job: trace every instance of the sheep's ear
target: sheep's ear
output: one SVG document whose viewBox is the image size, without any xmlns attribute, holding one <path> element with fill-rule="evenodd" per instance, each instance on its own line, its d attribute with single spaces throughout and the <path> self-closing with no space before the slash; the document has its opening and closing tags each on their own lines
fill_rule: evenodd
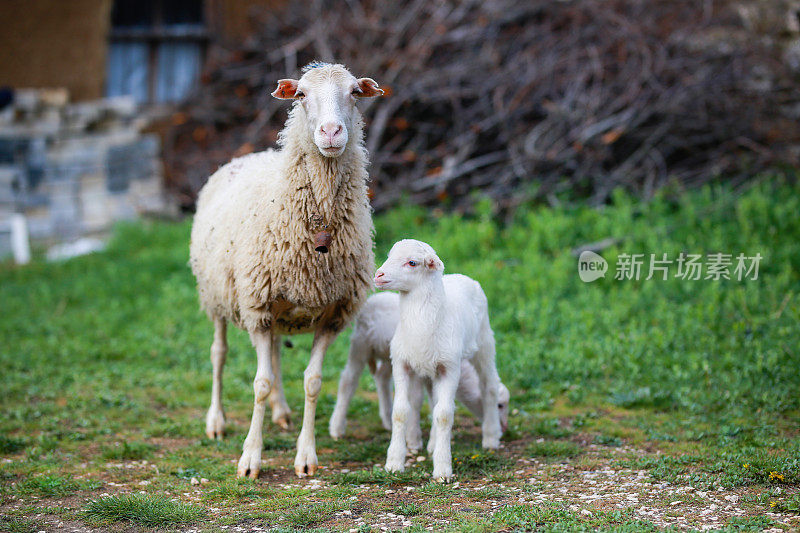
<svg viewBox="0 0 800 533">
<path fill-rule="evenodd" d="M 433 255 L 427 257 L 424 262 L 425 266 L 432 271 L 443 271 L 444 267 L 443 262 L 439 259 L 437 255 Z"/>
<path fill-rule="evenodd" d="M 295 99 L 298 84 L 298 80 L 288 79 L 280 79 L 276 90 L 271 93 L 272 96 L 281 99 Z"/>
<path fill-rule="evenodd" d="M 370 78 L 360 78 L 358 81 L 360 92 L 357 96 L 362 97 L 372 97 L 384 95 L 384 91 L 380 88 L 377 82 Z"/>
</svg>

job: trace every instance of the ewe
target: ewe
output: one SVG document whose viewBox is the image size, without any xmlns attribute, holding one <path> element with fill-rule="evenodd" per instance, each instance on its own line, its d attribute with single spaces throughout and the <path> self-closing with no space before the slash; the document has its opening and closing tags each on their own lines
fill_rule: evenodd
<svg viewBox="0 0 800 533">
<path fill-rule="evenodd" d="M 211 352 L 213 368 L 212 398 L 205 425 L 208 437 L 221 437 L 225 423 L 221 400 L 222 372 L 227 352 L 226 327 L 228 320 L 248 332 L 257 354 L 253 414 L 236 475 L 257 478 L 260 468 L 263 420 L 267 398 L 273 411 L 273 421 L 286 428 L 289 424 L 289 411 L 282 389 L 279 348 L 281 334 L 315 332 L 310 360 L 304 374 L 305 406 L 294 466 L 297 475 L 313 475 L 317 469 L 314 428 L 316 405 L 321 385 L 321 368 L 326 349 L 359 309 L 368 292 L 373 265 L 371 211 L 367 196 L 367 154 L 363 144 L 363 124 L 355 99 L 383 94 L 371 78 L 357 79 L 342 66 L 312 62 L 299 80 L 281 79 L 272 96 L 295 101 L 279 140 L 280 151 L 270 150 L 235 159 L 215 172 L 200 193 L 191 238 L 191 266 L 197 281 L 201 305 L 216 327 Z"/>
<path fill-rule="evenodd" d="M 391 292 L 376 293 L 369 297 L 355 320 L 350 342 L 350 350 L 347 363 L 341 374 L 336 404 L 329 426 L 330 436 L 340 439 L 345 433 L 347 410 L 364 367 L 368 366 L 374 379 L 378 395 L 380 416 L 385 429 L 391 430 L 391 410 L 392 400 L 390 386 L 391 373 L 390 352 L 390 343 L 400 318 L 399 295 Z M 456 396 L 478 420 L 482 420 L 483 408 L 479 378 L 471 363 L 464 359 L 461 368 L 461 374 Z M 407 444 L 410 449 L 421 448 L 421 432 L 419 428 L 419 412 L 423 398 L 419 387 L 410 389 L 411 409 L 407 426 Z M 501 429 L 504 433 L 507 426 L 510 394 L 507 388 L 501 382 L 498 393 L 498 406 Z M 430 380 L 425 380 L 428 396 L 432 398 Z"/>
<path fill-rule="evenodd" d="M 434 481 L 449 481 L 452 477 L 451 437 L 456 391 L 459 385 L 462 361 L 470 359 L 479 377 L 483 409 L 482 431 L 484 448 L 498 448 L 501 434 L 498 406 L 499 377 L 496 370 L 494 337 L 489 323 L 487 300 L 479 284 L 466 276 L 456 274 L 443 276 L 444 265 L 429 244 L 414 240 L 401 240 L 393 246 L 386 261 L 376 272 L 374 281 L 377 288 L 397 290 L 399 294 L 400 319 L 390 345 L 395 392 L 392 416 L 392 434 L 385 467 L 390 472 L 403 472 L 406 452 L 406 424 L 409 420 L 411 382 L 420 378 L 432 379 L 432 422 L 431 437 Z"/>
</svg>

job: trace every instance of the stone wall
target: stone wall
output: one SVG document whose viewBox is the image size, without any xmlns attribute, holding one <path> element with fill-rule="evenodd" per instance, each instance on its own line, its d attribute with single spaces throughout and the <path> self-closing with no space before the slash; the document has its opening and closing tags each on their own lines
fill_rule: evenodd
<svg viewBox="0 0 800 533">
<path fill-rule="evenodd" d="M 147 122 L 141 119 L 136 106 L 129 98 L 106 99 L 69 105 L 65 90 L 28 90 L 17 92 L 13 104 L 0 112 L 0 227 L 13 211 L 26 215 L 32 240 L 50 242 L 72 240 L 85 235 L 107 232 L 115 221 L 135 218 L 147 212 L 163 212 L 170 208 L 163 193 L 159 141 L 157 135 L 141 133 Z M 8 238 L 0 228 L 0 257 L 8 253 Z"/>
</svg>

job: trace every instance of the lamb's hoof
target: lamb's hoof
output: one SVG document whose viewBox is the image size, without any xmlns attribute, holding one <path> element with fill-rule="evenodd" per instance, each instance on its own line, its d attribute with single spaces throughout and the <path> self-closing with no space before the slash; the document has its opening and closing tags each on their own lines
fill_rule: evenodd
<svg viewBox="0 0 800 533">
<path fill-rule="evenodd" d="M 448 483 L 453 480 L 454 477 L 452 471 L 446 471 L 444 472 L 434 472 L 432 478 L 434 482 L 441 483 Z"/>
<path fill-rule="evenodd" d="M 499 438 L 484 438 L 482 442 L 482 447 L 485 449 L 500 449 L 500 442 Z"/>
<path fill-rule="evenodd" d="M 291 430 L 291 421 L 288 414 L 280 416 L 273 420 L 273 422 L 284 430 Z"/>
<path fill-rule="evenodd" d="M 295 468 L 296 475 L 301 478 L 308 477 L 314 477 L 318 469 L 318 465 L 310 464 L 306 465 L 296 465 Z"/>
<path fill-rule="evenodd" d="M 257 479 L 260 472 L 261 454 L 260 456 L 260 449 L 257 453 L 253 452 L 244 451 L 238 463 L 237 470 L 237 477 L 243 478 L 248 477 L 252 479 Z"/>
<path fill-rule="evenodd" d="M 384 468 L 388 472 L 392 473 L 396 473 L 403 472 L 405 468 L 404 461 L 397 461 L 387 460 Z"/>
</svg>

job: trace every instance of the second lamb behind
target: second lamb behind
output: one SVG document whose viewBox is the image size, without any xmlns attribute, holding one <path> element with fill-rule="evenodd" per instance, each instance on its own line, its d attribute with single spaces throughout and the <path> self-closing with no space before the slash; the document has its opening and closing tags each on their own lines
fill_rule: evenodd
<svg viewBox="0 0 800 533">
<path fill-rule="evenodd" d="M 489 321 L 487 300 L 479 284 L 466 276 L 456 274 L 443 276 L 444 265 L 431 247 L 423 242 L 408 239 L 397 242 L 392 248 L 387 260 L 376 272 L 375 284 L 378 288 L 396 290 L 400 296 L 400 319 L 390 345 L 395 392 L 392 414 L 392 434 L 385 467 L 388 472 L 404 471 L 406 451 L 406 425 L 411 415 L 411 392 L 415 389 L 414 381 L 425 377 L 432 381 L 432 418 L 431 437 L 434 481 L 449 481 L 452 477 L 451 436 L 456 397 L 463 360 L 469 360 L 478 375 L 483 406 L 482 446 L 489 449 L 498 448 L 501 434 L 498 405 L 499 378 L 495 366 L 495 341 Z"/>
</svg>

